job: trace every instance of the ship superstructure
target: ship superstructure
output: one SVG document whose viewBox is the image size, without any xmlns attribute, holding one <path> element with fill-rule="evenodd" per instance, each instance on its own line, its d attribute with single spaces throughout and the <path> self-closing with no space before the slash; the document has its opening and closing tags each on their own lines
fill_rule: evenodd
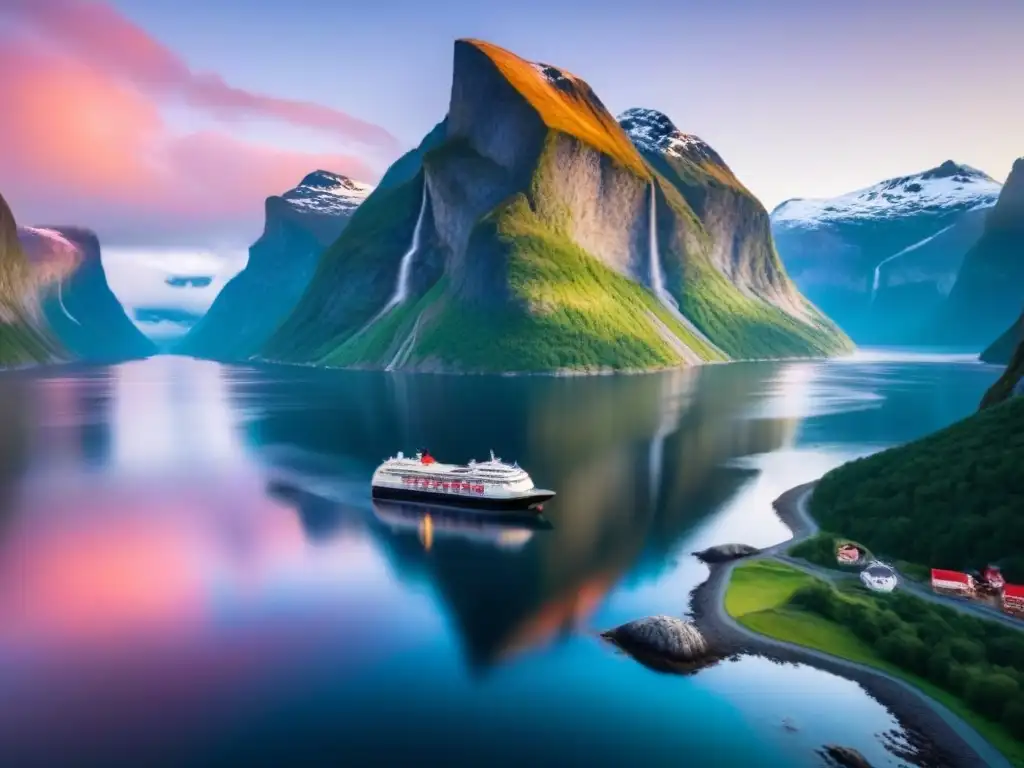
<svg viewBox="0 0 1024 768">
<path fill-rule="evenodd" d="M 537 489 L 528 473 L 515 463 L 508 464 L 495 457 L 492 450 L 490 460 L 482 462 L 471 461 L 465 465 L 447 464 L 436 461 L 428 452 L 419 452 L 413 457 L 407 457 L 401 452 L 383 462 L 374 473 L 372 481 L 372 495 L 376 498 L 435 503 L 448 505 L 500 510 L 540 510 L 543 503 L 555 495 L 553 491 Z"/>
</svg>

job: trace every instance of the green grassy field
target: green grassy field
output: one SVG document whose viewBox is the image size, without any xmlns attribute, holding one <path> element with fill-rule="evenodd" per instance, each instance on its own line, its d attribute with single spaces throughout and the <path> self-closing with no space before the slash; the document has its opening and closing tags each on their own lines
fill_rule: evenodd
<svg viewBox="0 0 1024 768">
<path fill-rule="evenodd" d="M 733 571 L 725 599 L 726 612 L 746 627 L 763 635 L 821 651 L 875 668 L 910 683 L 954 712 L 973 727 L 1016 766 L 1024 766 L 1024 745 L 999 725 L 974 712 L 961 698 L 941 688 L 924 678 L 908 672 L 880 657 L 875 649 L 844 626 L 817 614 L 791 605 L 790 601 L 800 588 L 823 582 L 808 574 L 776 561 L 762 560 L 737 566 Z M 873 600 L 872 596 L 861 590 L 842 591 L 845 600 L 867 604 Z"/>
</svg>

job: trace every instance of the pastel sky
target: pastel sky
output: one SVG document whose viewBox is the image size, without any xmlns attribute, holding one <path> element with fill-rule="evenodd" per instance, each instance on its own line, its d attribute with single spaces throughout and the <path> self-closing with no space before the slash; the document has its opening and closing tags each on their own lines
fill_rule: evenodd
<svg viewBox="0 0 1024 768">
<path fill-rule="evenodd" d="M 263 197 L 292 187 L 307 171 L 323 167 L 371 181 L 443 116 L 447 106 L 453 38 L 480 36 L 532 59 L 554 63 L 586 78 L 613 112 L 642 105 L 663 110 L 684 130 L 708 140 L 769 209 L 788 197 L 830 196 L 956 159 L 1004 180 L 1014 158 L 1024 153 L 1024 107 L 1019 78 L 1024 69 L 1024 3 L 1017 0 L 860 0 L 852 4 L 814 0 L 638 0 L 610 3 L 603 0 L 446 0 L 430 3 L 423 0 L 0 0 L 0 188 L 23 223 L 79 223 L 95 228 L 107 244 L 239 248 L 254 240 L 262 226 Z"/>
</svg>

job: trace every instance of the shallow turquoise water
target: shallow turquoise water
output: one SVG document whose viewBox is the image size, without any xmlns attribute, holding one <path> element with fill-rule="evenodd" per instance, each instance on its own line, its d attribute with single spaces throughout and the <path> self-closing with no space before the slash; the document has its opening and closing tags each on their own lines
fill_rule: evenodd
<svg viewBox="0 0 1024 768">
<path fill-rule="evenodd" d="M 960 356 L 866 353 L 845 361 L 741 364 L 650 376 L 557 379 L 423 376 L 226 367 L 180 358 L 162 358 L 116 367 L 0 375 L 0 733 L 0 754 L 21 763 L 140 764 L 401 764 L 442 759 L 459 764 L 624 765 L 820 765 L 814 750 L 827 742 L 857 747 L 874 765 L 896 765 L 875 736 L 896 726 L 890 715 L 853 683 L 813 669 L 744 658 L 683 678 L 652 673 L 598 641 L 597 632 L 646 614 L 686 612 L 689 592 L 707 573 L 689 553 L 715 543 L 773 544 L 788 535 L 769 505 L 781 492 L 850 458 L 928 433 L 971 412 L 999 371 Z M 368 481 L 376 464 L 391 453 L 425 446 L 442 459 L 462 462 L 493 448 L 560 494 L 547 508 L 551 529 L 503 528 L 450 520 L 435 512 L 432 538 L 426 541 L 418 518 L 370 503 Z"/>
</svg>

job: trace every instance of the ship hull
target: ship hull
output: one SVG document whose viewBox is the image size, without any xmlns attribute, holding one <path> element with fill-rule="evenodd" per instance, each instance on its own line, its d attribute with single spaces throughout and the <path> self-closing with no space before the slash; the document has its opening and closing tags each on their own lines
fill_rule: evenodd
<svg viewBox="0 0 1024 768">
<path fill-rule="evenodd" d="M 374 485 L 372 489 L 372 497 L 378 499 L 497 512 L 540 512 L 541 505 L 553 497 L 555 492 L 538 489 L 515 497 L 489 497 L 481 495 L 457 494 L 407 488 L 400 488 Z"/>
</svg>

